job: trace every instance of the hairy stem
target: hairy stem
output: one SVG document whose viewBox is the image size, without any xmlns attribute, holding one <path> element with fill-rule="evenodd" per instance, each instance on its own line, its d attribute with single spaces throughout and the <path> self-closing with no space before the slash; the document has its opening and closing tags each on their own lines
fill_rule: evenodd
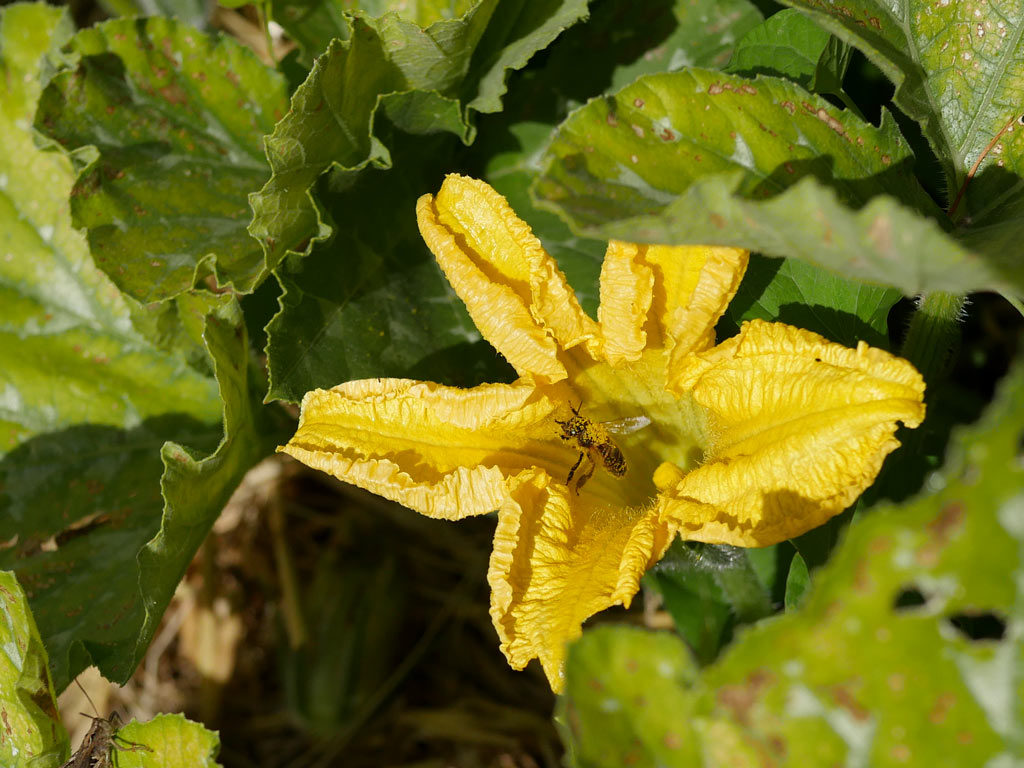
<svg viewBox="0 0 1024 768">
<path fill-rule="evenodd" d="M 935 383 L 947 374 L 960 338 L 959 323 L 967 296 L 942 292 L 934 292 L 925 296 L 913 316 L 901 352 L 902 356 L 914 364 L 929 384 Z"/>
</svg>

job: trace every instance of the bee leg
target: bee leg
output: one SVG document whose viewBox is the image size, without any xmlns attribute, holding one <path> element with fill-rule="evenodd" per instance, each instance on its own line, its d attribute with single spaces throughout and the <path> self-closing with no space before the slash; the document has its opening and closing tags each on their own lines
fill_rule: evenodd
<svg viewBox="0 0 1024 768">
<path fill-rule="evenodd" d="M 567 485 L 570 483 L 576 471 L 583 459 L 585 455 L 583 452 L 581 452 L 576 462 L 570 470 L 567 477 L 566 484 Z"/>
<path fill-rule="evenodd" d="M 575 493 L 578 495 L 582 487 L 593 474 L 596 466 L 592 460 L 588 466 L 578 477 L 575 486 Z"/>
</svg>

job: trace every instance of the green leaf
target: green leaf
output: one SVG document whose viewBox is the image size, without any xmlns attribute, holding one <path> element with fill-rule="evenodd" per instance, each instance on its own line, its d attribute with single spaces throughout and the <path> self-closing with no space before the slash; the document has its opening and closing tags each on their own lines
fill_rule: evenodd
<svg viewBox="0 0 1024 768">
<path fill-rule="evenodd" d="M 1020 754 L 1024 569 L 1024 463 L 1020 462 L 1024 421 L 1024 366 L 1010 374 L 983 420 L 958 434 L 943 471 L 927 484 L 934 491 L 899 507 L 888 505 L 852 525 L 830 562 L 815 573 L 815 585 L 801 608 L 750 629 L 698 677 L 683 643 L 672 636 L 607 626 L 588 632 L 570 652 L 562 717 L 576 765 L 755 766 L 769 761 L 791 765 L 950 766 L 1013 765 Z"/>
<path fill-rule="evenodd" d="M 787 612 L 796 611 L 804 602 L 811 583 L 810 575 L 806 564 L 802 556 L 798 552 L 792 559 L 787 578 L 785 596 L 785 608 Z"/>
<path fill-rule="evenodd" d="M 209 24 L 209 10 L 212 6 L 203 0 L 99 0 L 99 5 L 111 15 L 116 16 L 158 16 L 173 17 L 190 26 L 201 29 L 207 28 Z"/>
<path fill-rule="evenodd" d="M 118 768 L 219 768 L 220 764 L 215 760 L 221 743 L 216 732 L 211 731 L 179 714 L 161 714 L 146 722 L 131 721 L 118 731 L 118 741 L 114 748 Z"/>
<path fill-rule="evenodd" d="M 165 442 L 159 454 L 164 468 L 160 482 L 164 503 L 159 531 L 138 554 L 139 586 L 145 610 L 145 618 L 129 663 L 124 662 L 120 655 L 108 666 L 120 679 L 127 679 L 142 658 L 165 610 L 187 567 L 244 474 L 270 451 L 277 438 L 262 421 L 267 417 L 257 411 L 258 399 L 253 395 L 262 389 L 262 381 L 250 381 L 248 337 L 237 300 L 224 297 L 216 301 L 201 297 L 193 300 L 209 307 L 203 337 L 212 360 L 224 407 L 223 436 L 215 451 L 206 456 L 200 451 L 175 442 Z M 119 652 L 126 655 L 126 647 Z"/>
<path fill-rule="evenodd" d="M 875 347 L 888 348 L 888 313 L 901 296 L 899 291 L 849 280 L 802 261 L 793 259 L 777 260 L 754 255 L 738 291 L 725 313 L 734 328 L 745 320 L 758 319 L 783 322 L 820 333 L 833 341 L 854 347 L 861 339 Z"/>
<path fill-rule="evenodd" d="M 738 43 L 727 68 L 730 73 L 751 76 L 758 74 L 774 75 L 791 79 L 810 90 L 821 60 L 827 49 L 832 35 L 799 12 L 792 10 L 784 10 L 773 15 L 747 33 Z"/>
<path fill-rule="evenodd" d="M 5 736 L 0 741 L 0 761 L 10 768 L 55 768 L 62 764 L 69 751 L 68 736 L 57 714 L 56 700 L 47 664 L 47 655 L 23 591 L 13 573 L 0 570 L 0 646 L 5 650 L 0 656 L 0 712 Z M 52 12 L 50 19 L 56 18 L 57 14 Z"/>
<path fill-rule="evenodd" d="M 734 624 L 752 623 L 770 614 L 772 609 L 767 585 L 761 581 L 746 550 L 733 547 L 676 542 L 647 576 L 647 583 L 660 593 L 678 631 L 685 638 L 699 663 L 706 664 L 714 660 L 720 650 L 731 638 Z"/>
<path fill-rule="evenodd" d="M 566 745 L 568 766 L 634 766 L 638 767 L 709 765 L 702 761 L 696 725 L 691 717 L 696 705 L 689 689 L 700 678 L 697 668 L 684 643 L 674 634 L 649 632 L 624 626 L 592 628 L 570 648 L 566 671 L 566 691 L 558 701 L 555 718 Z"/>
<path fill-rule="evenodd" d="M 94 268 L 84 242 L 72 227 L 66 212 L 73 174 L 65 157 L 36 150 L 29 126 L 39 92 L 37 77 L 40 60 L 53 38 L 54 48 L 67 38 L 67 20 L 45 15 L 44 6 L 16 5 L 5 9 L 0 32 L 2 63 L 8 75 L 0 84 L 0 98 L 6 106 L 0 117 L 0 138 L 6 151 L 0 157 L 0 302 L 6 308 L 0 326 L 0 345 L 5 363 L 0 373 L 4 396 L 0 419 L 0 451 L 7 451 L 29 437 L 81 423 L 130 428 L 161 414 L 178 412 L 198 421 L 217 421 L 219 409 L 215 385 L 205 372 L 190 365 L 186 355 L 168 351 L 175 338 L 155 339 L 137 331 L 133 321 L 176 326 L 175 311 L 160 319 L 145 315 L 122 297 L 105 276 Z"/>
<path fill-rule="evenodd" d="M 365 17 L 378 18 L 390 12 L 419 27 L 426 28 L 438 22 L 474 17 L 478 12 L 474 7 L 480 5 L 479 0 L 413 0 L 413 2 L 389 0 L 272 0 L 273 19 L 281 25 L 302 51 L 302 59 L 308 64 L 325 51 L 333 39 L 348 41 L 351 36 L 350 17 L 357 14 Z"/>
<path fill-rule="evenodd" d="M 262 446 L 252 427 L 250 388 L 242 374 L 249 354 L 235 303 L 230 297 L 183 297 L 158 307 L 142 308 L 125 298 L 93 265 L 83 239 L 73 230 L 66 202 L 74 177 L 67 157 L 35 148 L 30 127 L 37 97 L 42 56 L 62 44 L 71 30 L 65 17 L 41 4 L 8 6 L 0 19 L 0 103 L 0 141 L 6 149 L 0 158 L 0 298 L 5 310 L 0 326 L 3 455 L 0 470 L 0 566 L 16 571 L 29 597 L 58 688 L 91 662 L 112 679 L 127 680 L 174 583 L 194 553 L 195 542 L 219 511 L 226 493 Z M 161 445 L 170 438 L 203 451 L 214 450 L 222 434 L 222 410 L 226 411 L 227 437 L 212 459 L 201 466 L 201 498 L 189 498 L 177 461 L 167 473 L 168 506 L 160 496 Z M 140 592 L 139 554 L 163 527 L 170 530 L 182 519 L 195 525 L 175 543 L 154 542 L 166 551 L 145 592 Z"/>
<path fill-rule="evenodd" d="M 329 242 L 317 243 L 308 257 L 290 257 L 277 272 L 283 291 L 280 311 L 268 326 L 267 362 L 272 383 L 267 397 L 296 402 L 310 389 L 333 386 L 348 379 L 389 376 L 434 380 L 469 387 L 483 380 L 506 380 L 512 372 L 481 337 L 420 237 L 415 218 L 415 202 L 424 192 L 437 190 L 441 176 L 433 167 L 417 167 L 415 157 L 403 155 L 404 174 L 374 173 L 360 176 L 348 190 L 323 194 L 340 235 Z M 422 139 L 400 143 L 402 150 L 446 157 L 437 142 Z"/>
<path fill-rule="evenodd" d="M 265 275 L 262 250 L 246 233 L 249 211 L 246 197 L 270 176 L 261 141 L 287 109 L 284 78 L 263 65 L 248 49 L 229 38 L 212 37 L 168 18 L 113 20 L 79 32 L 69 45 L 77 66 L 58 74 L 41 96 L 36 126 L 86 162 L 72 192 L 72 213 L 76 227 L 85 228 L 94 259 L 120 289 L 142 302 L 160 301 L 183 293 L 211 273 L 219 285 L 249 293 Z"/>
<path fill-rule="evenodd" d="M 764 77 L 748 80 L 703 70 L 648 76 L 610 97 L 597 99 L 572 114 L 560 128 L 549 149 L 545 169 L 533 188 L 540 203 L 562 215 L 580 235 L 645 242 L 703 243 L 741 246 L 770 255 L 796 257 L 854 279 L 895 286 L 908 295 L 930 290 L 960 291 L 1024 285 L 1024 264 L 1009 251 L 981 260 L 940 230 L 941 215 L 911 174 L 912 156 L 887 112 L 876 129 L 787 81 Z"/>
<path fill-rule="evenodd" d="M 290 111 L 266 140 L 266 152 L 274 173 L 263 189 L 249 198 L 255 214 L 249 230 L 265 247 L 268 267 L 275 268 L 289 251 L 306 252 L 311 241 L 326 239 L 331 230 L 313 199 L 311 187 L 324 172 L 332 168 L 334 177 L 352 175 L 368 166 L 391 168 L 391 153 L 380 130 L 383 123 L 411 133 L 449 132 L 470 143 L 474 135 L 469 112 L 499 110 L 507 70 L 524 66 L 529 57 L 585 14 L 586 0 L 550 0 L 524 5 L 522 0 L 481 0 L 459 18 L 437 21 L 424 29 L 391 13 L 378 19 L 344 16 L 349 32 L 336 36 L 292 98 Z M 381 106 L 389 121 L 381 121 L 377 106 Z"/>
<path fill-rule="evenodd" d="M 816 0 L 785 0 L 786 4 L 802 9 L 824 28 L 863 51 L 897 86 L 894 100 L 897 106 L 920 124 L 945 172 L 951 201 L 965 182 L 971 167 L 1001 130 L 1022 114 L 1019 95 L 1024 77 L 1024 51 L 1021 46 L 1024 18 L 1019 4 L 1003 0 L 983 3 L 933 2 L 926 0 L 848 0 L 826 3 Z M 998 150 L 994 148 L 983 162 L 979 174 L 967 188 L 967 198 L 957 213 L 973 220 L 995 222 L 993 205 L 1006 195 L 1021 198 L 1020 176 L 1024 170 L 1024 146 L 1019 130 L 1005 135 Z"/>
<path fill-rule="evenodd" d="M 133 673 L 176 586 L 202 540 L 245 471 L 270 449 L 255 426 L 253 386 L 246 381 L 247 342 L 234 299 L 192 299 L 209 305 L 204 332 L 224 401 L 224 436 L 219 447 L 215 444 L 221 432 L 219 422 L 203 422 L 176 411 L 149 418 L 129 429 L 86 423 L 43 434 L 22 444 L 0 462 L 1 537 L 17 542 L 0 553 L 0 565 L 15 569 L 25 585 L 50 653 L 55 680 L 61 688 L 84 667 L 95 663 L 107 678 L 124 681 Z"/>
<path fill-rule="evenodd" d="M 642 74 L 690 65 L 713 66 L 727 62 L 736 39 L 761 20 L 760 13 L 746 0 L 684 0 L 639 6 L 627 0 L 607 0 L 596 5 L 588 22 L 568 30 L 546 50 L 543 63 L 517 74 L 503 113 L 481 117 L 479 136 L 470 153 L 481 170 L 475 172 L 506 197 L 519 216 L 528 223 L 567 276 L 585 310 L 596 317 L 598 298 L 598 279 L 607 243 L 575 235 L 559 217 L 536 206 L 527 190 L 540 169 L 540 159 L 556 125 L 566 116 L 569 107 L 599 94 L 623 86 Z"/>
</svg>

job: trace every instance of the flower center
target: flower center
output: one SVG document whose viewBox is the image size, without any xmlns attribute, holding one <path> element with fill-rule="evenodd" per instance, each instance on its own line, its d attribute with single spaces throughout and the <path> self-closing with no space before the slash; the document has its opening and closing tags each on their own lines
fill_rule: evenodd
<svg viewBox="0 0 1024 768">
<path fill-rule="evenodd" d="M 688 397 L 678 398 L 665 391 L 665 356 L 661 350 L 651 350 L 635 362 L 613 367 L 606 363 L 591 360 L 572 371 L 567 386 L 566 418 L 557 420 L 562 440 L 580 450 L 580 462 L 568 484 L 573 489 L 586 472 L 583 484 L 578 486 L 620 505 L 635 507 L 646 507 L 657 493 L 653 478 L 658 466 L 667 461 L 676 465 L 685 473 L 700 463 L 708 441 L 703 412 Z"/>
</svg>

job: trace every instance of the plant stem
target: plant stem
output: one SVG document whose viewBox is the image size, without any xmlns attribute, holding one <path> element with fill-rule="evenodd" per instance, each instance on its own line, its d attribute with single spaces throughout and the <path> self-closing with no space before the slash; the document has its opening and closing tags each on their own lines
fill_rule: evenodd
<svg viewBox="0 0 1024 768">
<path fill-rule="evenodd" d="M 269 27 L 269 23 L 272 17 L 269 2 L 256 3 L 256 9 L 258 18 L 263 30 L 265 43 L 267 51 L 267 56 L 271 64 L 276 67 L 278 63 L 275 56 L 274 41 Z"/>
<path fill-rule="evenodd" d="M 902 356 L 914 364 L 929 384 L 937 383 L 948 371 L 955 349 L 959 342 L 959 323 L 967 296 L 942 292 L 933 292 L 925 296 L 913 316 L 901 350 Z"/>
</svg>

